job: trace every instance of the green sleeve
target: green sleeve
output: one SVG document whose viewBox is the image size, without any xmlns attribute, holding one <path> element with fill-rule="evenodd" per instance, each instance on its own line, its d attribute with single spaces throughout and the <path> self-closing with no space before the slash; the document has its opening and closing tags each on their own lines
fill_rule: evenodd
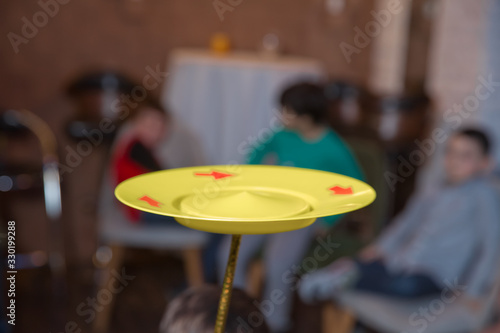
<svg viewBox="0 0 500 333">
<path fill-rule="evenodd" d="M 326 216 L 319 219 L 320 223 L 326 228 L 331 228 L 336 222 L 342 218 L 345 214 L 342 214 L 338 215 Z"/>
<path fill-rule="evenodd" d="M 363 172 L 355 156 L 345 142 L 339 138 L 339 144 L 335 152 L 335 162 L 331 162 L 335 165 L 336 172 L 365 182 L 365 177 Z"/>
<path fill-rule="evenodd" d="M 332 155 L 332 164 L 335 165 L 335 172 L 341 174 L 363 181 L 365 181 L 365 177 L 363 172 L 357 160 L 354 155 L 351 151 L 349 147 L 339 138 L 339 143 Z M 338 215 L 328 216 L 321 219 L 322 224 L 326 227 L 331 227 L 341 218 L 346 214 Z"/>
</svg>

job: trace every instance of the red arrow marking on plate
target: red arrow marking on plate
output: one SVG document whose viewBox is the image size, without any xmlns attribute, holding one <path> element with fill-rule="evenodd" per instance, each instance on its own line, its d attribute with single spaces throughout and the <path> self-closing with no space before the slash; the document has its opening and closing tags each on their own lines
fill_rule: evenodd
<svg viewBox="0 0 500 333">
<path fill-rule="evenodd" d="M 142 197 L 139 200 L 147 202 L 150 205 L 154 207 L 160 208 L 160 205 L 161 203 L 153 199 L 146 195 Z"/>
<path fill-rule="evenodd" d="M 333 192 L 333 194 L 337 195 L 353 194 L 353 192 L 352 187 L 350 187 L 344 188 L 339 186 L 335 186 L 328 189 L 329 190 Z"/>
<path fill-rule="evenodd" d="M 212 173 L 195 173 L 196 176 L 213 176 L 215 180 L 216 179 L 219 179 L 227 177 L 233 176 L 233 174 L 224 173 L 215 171 L 210 172 Z"/>
</svg>

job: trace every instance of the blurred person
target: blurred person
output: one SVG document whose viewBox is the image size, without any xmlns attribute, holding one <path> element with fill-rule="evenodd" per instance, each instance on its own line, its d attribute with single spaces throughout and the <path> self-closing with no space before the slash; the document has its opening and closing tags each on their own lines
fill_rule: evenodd
<svg viewBox="0 0 500 333">
<path fill-rule="evenodd" d="M 303 277 L 299 289 L 299 295 L 306 302 L 332 300 L 336 294 L 346 289 L 352 289 L 386 295 L 391 297 L 410 298 L 439 294 L 447 290 L 455 290 L 468 296 L 473 303 L 490 290 L 498 273 L 500 246 L 500 196 L 498 184 L 490 175 L 493 166 L 490 154 L 491 149 L 489 140 L 485 133 L 476 129 L 464 129 L 452 134 L 447 143 L 444 166 L 446 177 L 438 190 L 412 197 L 406 209 L 394 220 L 389 228 L 371 245 L 366 248 L 355 258 L 342 258 L 323 269 Z"/>
<path fill-rule="evenodd" d="M 169 304 L 160 324 L 160 333 L 212 333 L 214 329 L 221 292 L 221 288 L 214 285 L 206 285 L 198 287 L 194 287 L 185 291 L 177 297 Z M 255 301 L 250 298 L 246 293 L 238 289 L 233 289 L 226 324 L 225 333 L 269 333 L 265 318 L 257 306 Z"/>
<path fill-rule="evenodd" d="M 248 164 L 271 164 L 313 169 L 334 172 L 359 179 L 363 178 L 362 172 L 355 158 L 348 147 L 338 135 L 325 124 L 328 107 L 328 102 L 321 86 L 310 83 L 299 83 L 284 90 L 280 99 L 282 110 L 284 128 L 273 135 L 270 139 L 255 146 L 248 156 Z M 246 272 L 249 264 L 259 250 L 264 246 L 264 257 L 266 273 L 264 299 L 271 299 L 271 293 L 276 290 L 282 291 L 284 301 L 275 307 L 274 311 L 268 319 L 268 324 L 273 332 L 287 332 L 291 327 L 291 310 L 295 276 L 283 276 L 302 260 L 309 246 L 318 225 L 313 225 L 303 229 L 270 235 L 244 235 L 241 241 L 238 264 L 236 269 L 234 285 L 244 289 L 246 280 Z M 220 279 L 222 279 L 230 245 L 230 239 L 225 237 L 219 252 L 218 267 Z M 340 216 L 333 216 L 322 219 L 323 229 L 333 224 Z"/>
<path fill-rule="evenodd" d="M 127 179 L 146 173 L 166 169 L 166 165 L 161 165 L 154 153 L 165 137 L 169 122 L 169 118 L 166 112 L 157 104 L 153 101 L 148 101 L 138 107 L 129 120 L 130 124 L 126 133 L 121 136 L 116 144 L 116 148 L 111 160 L 111 174 L 115 186 Z M 157 215 L 143 212 L 123 205 L 123 206 L 130 221 L 136 222 L 140 220 L 154 220 Z M 163 219 L 163 215 L 157 217 Z"/>
</svg>

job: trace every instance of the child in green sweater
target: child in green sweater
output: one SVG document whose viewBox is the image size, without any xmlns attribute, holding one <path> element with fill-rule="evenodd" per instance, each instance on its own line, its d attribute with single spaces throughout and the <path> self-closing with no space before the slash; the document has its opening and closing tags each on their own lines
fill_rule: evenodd
<svg viewBox="0 0 500 333">
<path fill-rule="evenodd" d="M 338 135 L 325 124 L 325 119 L 328 108 L 328 103 L 323 93 L 322 87 L 309 83 L 302 83 L 291 86 L 282 93 L 280 101 L 282 108 L 284 128 L 276 133 L 268 140 L 255 146 L 248 156 L 248 164 L 269 164 L 313 169 L 338 173 L 362 180 L 362 172 L 355 158 L 347 146 Z M 243 236 L 240 248 L 238 265 L 236 271 L 234 283 L 236 287 L 244 288 L 246 280 L 246 271 L 251 260 L 263 245 L 266 270 L 266 283 L 263 300 L 273 300 L 278 291 L 281 295 L 279 304 L 274 304 L 273 309 L 266 318 L 270 327 L 273 332 L 285 332 L 291 327 L 291 318 L 292 292 L 295 287 L 292 281 L 287 281 L 284 275 L 302 260 L 313 236 L 315 226 L 313 225 L 304 229 L 271 235 L 247 235 Z M 223 269 L 229 249 L 229 238 L 222 243 L 219 259 L 219 271 L 221 278 L 224 273 Z M 334 216 L 324 219 L 330 226 L 339 216 Z"/>
</svg>

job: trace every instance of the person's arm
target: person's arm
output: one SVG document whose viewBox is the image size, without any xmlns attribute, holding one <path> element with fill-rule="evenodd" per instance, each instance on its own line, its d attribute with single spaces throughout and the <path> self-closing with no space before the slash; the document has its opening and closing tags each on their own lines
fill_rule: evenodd
<svg viewBox="0 0 500 333">
<path fill-rule="evenodd" d="M 344 147 L 345 149 L 342 160 L 338 162 L 340 165 L 339 167 L 344 170 L 342 174 L 362 181 L 366 180 L 364 173 L 360 165 L 357 160 L 348 147 Z"/>
<path fill-rule="evenodd" d="M 276 158 L 275 153 L 276 155 L 276 135 L 273 135 L 270 139 L 264 142 L 256 144 L 250 148 L 247 155 L 246 160 L 248 164 L 263 164 L 272 165 L 277 164 Z"/>
<path fill-rule="evenodd" d="M 498 271 L 500 247 L 500 210 L 499 206 L 500 198 L 500 194 L 491 188 L 490 191 L 481 191 L 481 199 L 477 200 L 479 206 L 477 212 L 477 218 L 469 223 L 476 223 L 477 227 L 480 232 L 480 250 L 479 255 L 470 275 L 468 277 L 466 282 L 468 295 L 479 297 L 484 296 L 484 287 L 491 286 L 499 273 Z"/>
<path fill-rule="evenodd" d="M 372 246 L 373 246 L 373 251 L 377 252 L 380 256 L 384 256 L 396 250 L 407 238 L 411 234 L 416 231 L 423 218 L 426 207 L 427 200 L 418 196 L 413 196 L 410 200 L 402 212 L 394 219 L 389 227 L 385 230 L 382 233 Z"/>
<path fill-rule="evenodd" d="M 361 167 L 354 154 L 346 143 L 339 137 L 338 139 L 339 143 L 332 151 L 331 157 L 332 171 L 333 172 L 348 176 L 359 180 L 364 181 L 365 177 Z"/>
<path fill-rule="evenodd" d="M 359 164 L 354 155 L 346 143 L 338 136 L 338 143 L 336 147 L 333 147 L 330 152 L 330 158 L 329 162 L 330 166 L 328 171 L 334 172 L 354 178 L 360 180 L 364 181 L 365 179 L 363 172 Z M 333 226 L 336 222 L 342 218 L 345 214 L 338 215 L 328 216 L 321 218 L 321 225 L 325 228 L 329 228 Z"/>
</svg>

